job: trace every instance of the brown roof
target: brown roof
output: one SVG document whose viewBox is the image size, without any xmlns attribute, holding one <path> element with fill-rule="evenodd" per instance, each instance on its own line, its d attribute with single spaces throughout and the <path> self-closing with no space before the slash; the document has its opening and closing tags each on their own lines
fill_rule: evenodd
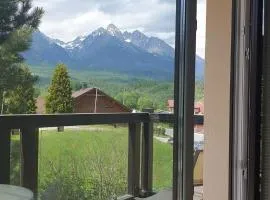
<svg viewBox="0 0 270 200">
<path fill-rule="evenodd" d="M 72 93 L 72 97 L 75 98 L 76 98 L 92 90 L 96 89 L 98 88 L 83 88 L 85 89 L 81 89 Z"/>
<path fill-rule="evenodd" d="M 95 88 L 87 88 L 81 89 L 77 91 L 73 92 L 72 96 L 73 98 L 77 98 L 93 90 L 97 90 L 100 93 L 106 96 L 116 103 L 124 108 L 129 112 L 133 111 L 132 110 L 115 99 L 109 95 L 99 89 L 94 87 Z"/>
</svg>

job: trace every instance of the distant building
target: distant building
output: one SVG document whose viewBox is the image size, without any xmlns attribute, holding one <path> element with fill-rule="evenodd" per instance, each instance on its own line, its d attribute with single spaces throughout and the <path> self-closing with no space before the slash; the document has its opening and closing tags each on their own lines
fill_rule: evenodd
<svg viewBox="0 0 270 200">
<path fill-rule="evenodd" d="M 118 113 L 125 112 L 123 113 L 131 112 L 133 111 L 116 100 L 99 89 L 97 88 L 86 88 L 80 90 L 73 93 L 72 96 L 74 100 L 74 113 Z M 44 114 L 45 112 L 45 99 L 41 97 L 39 97 L 36 104 L 37 106 L 37 114 Z"/>
<path fill-rule="evenodd" d="M 194 133 L 203 133 L 204 131 L 203 114 L 204 116 L 204 104 L 201 102 L 196 102 L 194 105 L 194 115 L 196 115 L 198 116 L 194 119 L 196 119 L 194 123 Z M 175 112 L 174 111 L 174 100 L 168 100 L 167 105 L 168 111 L 171 113 Z"/>
<path fill-rule="evenodd" d="M 170 112 L 174 112 L 174 100 L 168 100 L 167 105 L 169 113 Z"/>
<path fill-rule="evenodd" d="M 194 113 L 197 114 L 202 114 L 200 115 L 204 114 L 204 103 L 200 102 L 196 102 L 194 105 Z"/>
<path fill-rule="evenodd" d="M 73 93 L 72 96 L 74 99 L 74 112 L 77 113 L 107 113 L 126 112 L 132 112 L 132 110 L 128 108 L 116 100 L 99 89 L 95 88 L 87 88 L 79 90 Z"/>
<path fill-rule="evenodd" d="M 203 115 L 204 113 L 204 104 L 201 102 L 196 102 L 194 105 L 194 114 L 198 114 Z M 174 100 L 168 100 L 167 105 L 168 111 L 170 112 L 174 112 Z"/>
</svg>

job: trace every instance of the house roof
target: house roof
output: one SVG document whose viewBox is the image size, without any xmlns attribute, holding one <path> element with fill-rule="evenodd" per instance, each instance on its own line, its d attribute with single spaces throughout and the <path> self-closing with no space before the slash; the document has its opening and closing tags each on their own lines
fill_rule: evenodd
<svg viewBox="0 0 270 200">
<path fill-rule="evenodd" d="M 81 89 L 72 93 L 72 97 L 75 98 L 76 98 L 82 95 L 95 89 L 98 89 L 96 88 L 83 88 L 85 89 Z"/>
<path fill-rule="evenodd" d="M 111 99 L 111 100 L 125 109 L 129 112 L 132 112 L 132 110 L 115 99 L 109 95 L 99 89 L 94 87 L 95 88 L 87 88 L 81 89 L 72 93 L 72 97 L 76 99 L 77 98 L 82 96 L 88 93 L 89 92 L 97 90 L 100 93 L 104 95 L 108 98 Z"/>
</svg>

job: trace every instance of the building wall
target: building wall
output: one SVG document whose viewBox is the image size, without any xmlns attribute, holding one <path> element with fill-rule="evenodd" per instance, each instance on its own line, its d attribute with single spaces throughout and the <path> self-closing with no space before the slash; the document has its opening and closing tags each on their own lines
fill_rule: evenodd
<svg viewBox="0 0 270 200">
<path fill-rule="evenodd" d="M 122 106 L 118 103 L 107 96 L 101 93 L 98 93 L 97 103 L 97 107 L 96 112 L 99 113 L 106 113 L 125 112 L 129 112 L 126 108 Z M 96 95 L 95 91 L 91 91 L 91 92 L 85 94 L 79 97 L 75 98 L 74 112 L 77 113 L 94 113 L 95 109 L 95 95 Z"/>
<path fill-rule="evenodd" d="M 206 50 L 205 84 L 205 123 L 204 127 L 205 131 L 205 142 L 204 165 L 204 199 L 209 200 L 229 200 L 229 112 L 230 106 L 229 102 L 230 98 L 230 73 L 231 51 L 231 24 L 232 8 L 231 1 L 227 0 L 207 0 Z"/>
</svg>

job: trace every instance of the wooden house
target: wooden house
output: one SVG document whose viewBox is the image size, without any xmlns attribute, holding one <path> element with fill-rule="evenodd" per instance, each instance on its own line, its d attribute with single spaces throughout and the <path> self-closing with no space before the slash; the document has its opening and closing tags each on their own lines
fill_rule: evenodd
<svg viewBox="0 0 270 200">
<path fill-rule="evenodd" d="M 87 88 L 76 91 L 72 95 L 72 96 L 74 100 L 74 107 L 73 112 L 76 113 L 126 113 L 131 112 L 131 109 L 130 109 L 119 102 L 99 89 L 97 88 Z M 45 112 L 45 99 L 41 97 L 39 97 L 36 104 L 37 108 L 37 114 L 44 114 Z"/>
<path fill-rule="evenodd" d="M 74 99 L 74 112 L 77 113 L 116 113 L 127 112 L 131 112 L 131 109 L 128 108 L 116 100 L 99 89 L 97 88 L 87 88 L 79 90 L 73 93 L 72 96 Z"/>
</svg>

